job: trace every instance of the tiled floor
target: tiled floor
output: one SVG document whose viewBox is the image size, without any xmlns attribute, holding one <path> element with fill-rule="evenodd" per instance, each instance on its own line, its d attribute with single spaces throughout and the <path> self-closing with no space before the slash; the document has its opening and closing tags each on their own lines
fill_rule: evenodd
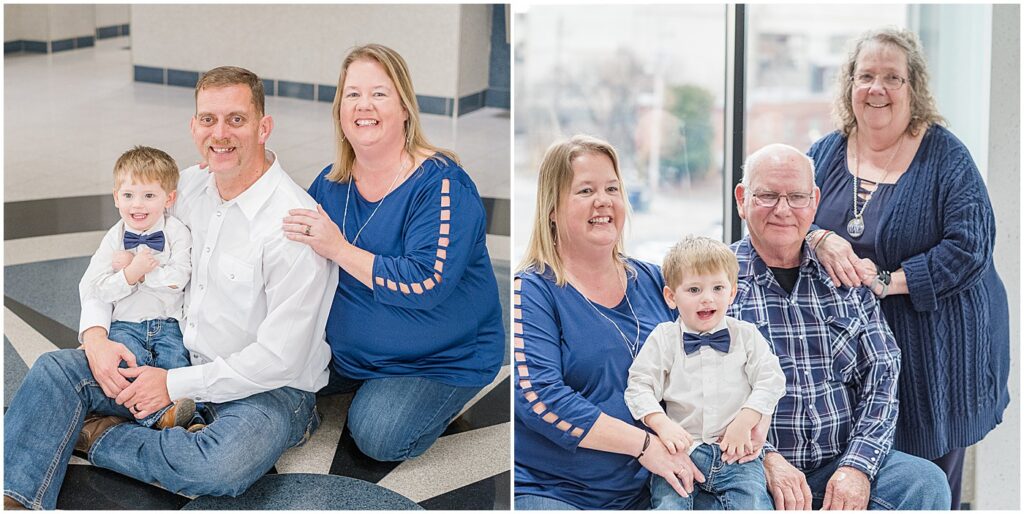
<svg viewBox="0 0 1024 514">
<path fill-rule="evenodd" d="M 45 351 L 74 346 L 78 318 L 77 283 L 91 254 L 117 214 L 109 200 L 111 168 L 119 153 L 139 143 L 167 150 L 183 167 L 198 159 L 187 126 L 194 107 L 191 89 L 136 83 L 131 79 L 129 38 L 99 40 L 96 47 L 49 55 L 19 54 L 4 56 L 4 204 L 4 406 L 8 403 L 29 366 Z M 495 381 L 478 396 L 425 455 L 401 464 L 380 464 L 359 453 L 344 427 L 349 394 L 320 398 L 318 405 L 326 421 L 308 444 L 284 454 L 273 473 L 297 480 L 310 480 L 306 474 L 354 477 L 384 488 L 429 509 L 509 509 L 509 372 L 507 361 Z M 455 149 L 479 187 L 490 217 L 488 243 L 503 296 L 508 297 L 509 207 L 509 112 L 486 108 L 456 119 L 424 114 L 425 130 L 435 144 Z M 285 168 L 300 185 L 307 185 L 332 156 L 330 104 L 269 96 L 266 109 L 276 121 L 268 146 L 277 152 Z M 64 509 L 176 509 L 188 507 L 191 500 L 95 467 L 75 457 L 62 489 L 58 507 Z M 219 504 L 196 502 L 190 508 L 229 508 Z M 337 505 L 319 502 L 293 508 Z M 260 503 L 245 503 L 246 508 L 258 508 Z M 380 506 L 390 496 L 382 493 Z"/>
</svg>

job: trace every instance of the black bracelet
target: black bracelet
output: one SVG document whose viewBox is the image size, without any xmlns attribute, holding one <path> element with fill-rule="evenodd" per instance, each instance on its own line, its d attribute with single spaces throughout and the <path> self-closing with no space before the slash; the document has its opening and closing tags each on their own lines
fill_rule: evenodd
<svg viewBox="0 0 1024 514">
<path fill-rule="evenodd" d="M 645 431 L 645 440 L 641 452 L 635 457 L 637 461 L 638 460 L 643 457 L 643 456 L 650 445 L 651 439 L 651 434 Z"/>
<path fill-rule="evenodd" d="M 887 286 L 891 285 L 891 272 L 883 270 L 879 270 L 877 274 L 880 282 Z"/>
</svg>

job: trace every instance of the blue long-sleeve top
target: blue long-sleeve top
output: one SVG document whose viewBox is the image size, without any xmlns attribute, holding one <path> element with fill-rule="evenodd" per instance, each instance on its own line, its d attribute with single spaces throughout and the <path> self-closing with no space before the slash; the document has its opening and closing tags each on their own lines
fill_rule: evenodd
<svg viewBox="0 0 1024 514">
<path fill-rule="evenodd" d="M 900 415 L 896 426 L 895 448 L 932 460 L 954 449 L 975 444 L 1000 422 L 1009 400 L 1007 384 L 1009 368 L 1009 319 L 1006 293 L 992 260 L 996 224 L 987 190 L 966 146 L 942 126 L 929 127 L 911 164 L 898 181 L 881 211 L 873 247 L 878 268 L 891 271 L 902 268 L 906 275 L 909 294 L 889 296 L 882 300 L 882 310 L 902 352 L 903 369 L 899 379 Z M 816 184 L 825 192 L 845 184 L 847 139 L 834 132 L 815 143 L 808 152 L 816 164 Z M 841 234 L 839 227 L 822 225 Z"/>
<path fill-rule="evenodd" d="M 327 166 L 310 186 L 309 193 L 340 228 L 345 221 L 343 229 L 350 239 L 365 225 L 355 245 L 374 254 L 372 290 L 341 268 L 326 331 L 335 369 L 345 377 L 362 380 L 398 376 L 417 376 L 456 386 L 484 386 L 495 377 L 503 359 L 505 337 L 497 286 L 486 246 L 486 221 L 484 208 L 474 183 L 462 168 L 438 155 L 425 161 L 411 176 L 379 202 L 368 202 L 347 182 L 333 182 L 325 179 L 332 166 Z M 346 194 L 350 194 L 347 220 L 345 214 Z M 380 204 L 371 220 L 366 221 Z"/>
<path fill-rule="evenodd" d="M 655 325 L 675 318 L 676 312 L 668 308 L 662 296 L 663 280 L 656 265 L 628 259 L 636 274 L 628 274 L 627 300 L 613 308 L 592 304 L 570 285 L 558 287 L 550 268 L 539 274 L 533 268 L 517 274 L 514 282 L 513 347 L 516 370 L 514 402 L 515 472 L 515 492 L 558 499 L 583 509 L 647 509 L 650 495 L 645 484 L 648 473 L 632 456 L 583 448 L 578 446 L 602 413 L 640 427 L 641 423 L 633 419 L 623 399 L 629 370 L 633 358 L 619 330 L 632 342 L 637 333 L 633 311 L 640 325 L 639 342 L 641 346 Z"/>
</svg>

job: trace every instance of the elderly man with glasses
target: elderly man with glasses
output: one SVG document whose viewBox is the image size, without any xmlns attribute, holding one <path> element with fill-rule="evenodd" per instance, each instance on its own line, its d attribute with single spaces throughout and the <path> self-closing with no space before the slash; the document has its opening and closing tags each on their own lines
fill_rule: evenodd
<svg viewBox="0 0 1024 514">
<path fill-rule="evenodd" d="M 770 342 L 786 376 L 787 392 L 779 403 L 768 432 L 764 464 L 768 487 L 778 510 L 821 508 L 828 510 L 863 509 L 948 509 L 950 492 L 942 471 L 934 463 L 891 449 L 898 411 L 897 394 L 900 353 L 872 292 L 865 287 L 849 288 L 834 284 L 805 239 L 817 209 L 820 193 L 813 180 L 813 162 L 806 155 L 787 145 L 774 144 L 763 148 L 747 157 L 742 184 L 736 185 L 735 196 L 741 217 L 746 221 L 749 235 L 731 246 L 739 261 L 738 292 L 728 314 L 755 324 Z"/>
</svg>

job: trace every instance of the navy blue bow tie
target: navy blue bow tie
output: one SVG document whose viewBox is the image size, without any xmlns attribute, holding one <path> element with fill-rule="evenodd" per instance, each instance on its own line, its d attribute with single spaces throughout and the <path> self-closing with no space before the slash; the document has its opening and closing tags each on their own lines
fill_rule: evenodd
<svg viewBox="0 0 1024 514">
<path fill-rule="evenodd" d="M 683 333 L 683 347 L 685 354 L 690 354 L 699 350 L 701 346 L 708 346 L 715 350 L 725 353 L 728 352 L 731 340 L 728 329 L 725 328 L 713 333 L 697 334 L 686 332 Z"/>
<path fill-rule="evenodd" d="M 153 250 L 157 252 L 163 251 L 165 243 L 165 239 L 163 231 L 159 231 L 145 235 L 142 235 L 127 231 L 125 231 L 123 241 L 124 247 L 127 251 L 140 245 L 144 245 L 149 247 Z"/>
</svg>

